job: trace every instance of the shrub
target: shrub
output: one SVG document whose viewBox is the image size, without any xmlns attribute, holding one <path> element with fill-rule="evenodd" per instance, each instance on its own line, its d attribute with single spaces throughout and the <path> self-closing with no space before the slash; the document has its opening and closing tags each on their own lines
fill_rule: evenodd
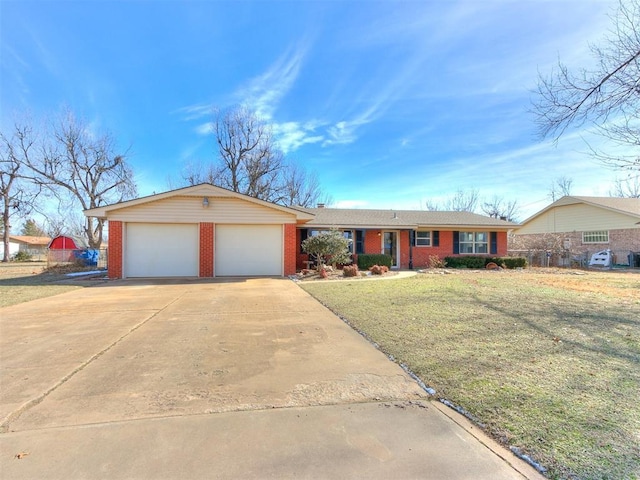
<svg viewBox="0 0 640 480">
<path fill-rule="evenodd" d="M 428 260 L 428 264 L 430 268 L 444 268 L 447 266 L 447 262 L 436 255 L 430 255 Z"/>
<path fill-rule="evenodd" d="M 14 261 L 18 262 L 22 262 L 29 261 L 32 259 L 32 255 L 25 251 L 18 251 L 15 255 L 14 257 Z"/>
<path fill-rule="evenodd" d="M 506 268 L 511 269 L 519 268 L 523 268 L 527 267 L 528 263 L 526 258 L 520 257 L 504 257 L 503 262 Z"/>
<path fill-rule="evenodd" d="M 343 233 L 335 229 L 331 229 L 333 230 L 320 232 L 317 236 L 313 236 L 309 237 L 302 242 L 302 248 L 304 252 L 315 256 L 317 260 L 317 268 L 320 273 L 324 266 L 330 261 L 334 264 L 349 264 L 351 261 L 349 250 L 349 240 L 344 237 Z"/>
<path fill-rule="evenodd" d="M 459 257 L 445 257 L 445 261 L 448 266 L 452 268 L 464 268 L 481 269 L 485 267 L 485 257 L 467 256 L 463 256 Z"/>
<path fill-rule="evenodd" d="M 377 265 L 380 266 L 384 265 L 390 268 L 392 264 L 392 258 L 390 255 L 382 254 L 359 254 L 357 258 L 357 264 L 360 270 L 370 270 L 370 268 Z"/>
<path fill-rule="evenodd" d="M 374 265 L 368 269 L 373 275 L 381 275 L 388 272 L 389 268 L 385 265 Z"/>
<path fill-rule="evenodd" d="M 503 268 L 513 269 L 516 268 L 523 268 L 527 266 L 527 259 L 520 257 L 491 257 L 469 256 L 462 256 L 458 257 L 445 257 L 446 265 L 452 268 L 462 268 L 483 269 L 488 263 L 494 263 Z"/>
<path fill-rule="evenodd" d="M 357 265 L 352 265 L 350 266 L 348 265 L 343 267 L 343 276 L 346 277 L 355 277 L 359 274 Z"/>
</svg>

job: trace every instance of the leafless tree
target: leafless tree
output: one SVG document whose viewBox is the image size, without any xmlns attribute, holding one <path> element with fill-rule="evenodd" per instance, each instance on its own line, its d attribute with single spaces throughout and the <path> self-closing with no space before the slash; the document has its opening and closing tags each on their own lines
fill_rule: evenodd
<svg viewBox="0 0 640 480">
<path fill-rule="evenodd" d="M 284 197 L 283 204 L 290 206 L 295 206 L 312 207 L 317 205 L 322 195 L 322 193 L 317 176 L 309 173 L 301 167 L 294 163 L 288 165 L 283 173 L 284 191 Z M 325 204 L 331 202 L 323 201 Z"/>
<path fill-rule="evenodd" d="M 208 163 L 199 162 L 187 164 L 182 171 L 178 180 L 168 178 L 170 187 L 208 183 L 263 200 L 285 205 L 314 206 L 322 195 L 317 176 L 309 173 L 299 165 L 286 159 L 284 154 L 278 146 L 270 125 L 264 121 L 246 105 L 223 110 L 215 110 L 211 132 L 215 138 L 217 149 L 217 163 L 212 162 Z"/>
<path fill-rule="evenodd" d="M 277 147 L 273 138 L 270 126 L 260 119 L 255 113 L 245 106 L 242 106 L 228 110 L 216 111 L 213 125 L 213 129 L 218 149 L 218 154 L 221 165 L 220 174 L 217 180 L 221 186 L 240 193 L 264 200 L 278 203 L 282 202 L 283 194 L 280 176 L 284 168 L 284 155 Z"/>
<path fill-rule="evenodd" d="M 614 183 L 614 188 L 610 191 L 610 195 L 614 197 L 633 198 L 640 198 L 640 175 L 633 175 L 623 179 L 616 179 Z"/>
<path fill-rule="evenodd" d="M 639 150 L 640 144 L 640 0 L 620 0 L 617 10 L 612 17 L 613 26 L 600 45 L 591 45 L 592 54 L 597 64 L 592 70 L 583 69 L 572 71 L 560 61 L 557 69 L 547 76 L 539 75 L 537 94 L 533 109 L 541 137 L 553 137 L 556 141 L 572 125 L 578 127 L 587 124 L 593 124 L 599 133 L 609 140 L 612 147 L 622 147 L 623 154 L 619 155 L 613 151 L 600 151 L 592 149 L 595 158 L 605 164 L 614 168 L 638 170 L 640 166 Z"/>
<path fill-rule="evenodd" d="M 557 178 L 551 183 L 549 191 L 549 198 L 553 201 L 555 201 L 562 197 L 571 195 L 573 181 L 570 177 L 562 176 Z"/>
<path fill-rule="evenodd" d="M 10 135 L 0 132 L 0 197 L 2 201 L 2 239 L 4 247 L 2 262 L 9 262 L 9 239 L 11 232 L 11 219 L 15 216 L 30 214 L 39 191 L 22 177 L 24 159 L 28 157 L 34 148 L 34 139 L 31 128 L 22 126 L 16 126 L 14 132 Z"/>
<path fill-rule="evenodd" d="M 117 148 L 114 138 L 109 134 L 93 133 L 82 120 L 78 120 L 71 112 L 67 111 L 52 121 L 39 144 L 37 152 L 32 152 L 23 159 L 23 163 L 28 171 L 25 175 L 35 184 L 45 189 L 52 199 L 62 202 L 72 199 L 78 210 L 85 210 L 136 197 L 137 192 L 133 172 L 126 159 L 126 153 L 116 153 Z M 98 248 L 102 242 L 104 223 L 103 219 L 89 217 L 85 219 L 84 232 L 91 248 Z"/>
<path fill-rule="evenodd" d="M 445 206 L 445 210 L 452 211 L 459 211 L 474 212 L 478 206 L 479 196 L 478 190 L 472 189 L 468 191 L 458 189 L 455 194 L 448 199 Z"/>
<path fill-rule="evenodd" d="M 519 211 L 519 206 L 517 200 L 512 200 L 510 201 L 496 195 L 495 195 L 487 201 L 484 201 L 482 205 L 482 211 L 488 216 L 509 221 L 516 222 Z"/>
</svg>

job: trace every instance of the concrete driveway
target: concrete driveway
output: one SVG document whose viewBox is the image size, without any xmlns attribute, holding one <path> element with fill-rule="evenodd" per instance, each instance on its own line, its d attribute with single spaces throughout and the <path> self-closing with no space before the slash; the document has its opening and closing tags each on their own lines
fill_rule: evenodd
<svg viewBox="0 0 640 480">
<path fill-rule="evenodd" d="M 293 283 L 282 279 L 242 279 L 222 281 L 120 281 L 0 309 L 0 475 L 4 478 L 190 478 L 395 478 L 508 479 L 541 478 L 536 472 L 429 397 L 410 377 L 341 321 Z"/>
</svg>

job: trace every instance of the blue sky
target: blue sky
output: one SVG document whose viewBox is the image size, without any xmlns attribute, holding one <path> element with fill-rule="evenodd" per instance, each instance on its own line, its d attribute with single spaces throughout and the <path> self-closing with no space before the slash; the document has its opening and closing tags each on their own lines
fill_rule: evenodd
<svg viewBox="0 0 640 480">
<path fill-rule="evenodd" d="M 0 5 L 0 105 L 2 129 L 10 125 L 13 114 L 28 111 L 37 116 L 56 111 L 65 104 L 97 128 L 112 132 L 122 147 L 132 146 L 130 158 L 141 195 L 163 191 L 186 163 L 213 161 L 216 154 L 212 137 L 206 134 L 211 108 L 247 103 L 272 124 L 285 154 L 319 176 L 321 185 L 339 207 L 420 209 L 428 202 L 441 203 L 457 191 L 476 189 L 484 199 L 497 195 L 521 204 L 521 220 L 548 204 L 549 185 L 560 176 L 573 178 L 573 195 L 607 195 L 617 174 L 591 161 L 583 139 L 598 143 L 587 131 L 571 130 L 556 144 L 538 139 L 529 107 L 538 72 L 549 72 L 559 57 L 571 66 L 589 66 L 588 43 L 596 43 L 608 31 L 614 1 L 605 0 L 336 1 L 57 1 L 1 0 Z"/>
</svg>

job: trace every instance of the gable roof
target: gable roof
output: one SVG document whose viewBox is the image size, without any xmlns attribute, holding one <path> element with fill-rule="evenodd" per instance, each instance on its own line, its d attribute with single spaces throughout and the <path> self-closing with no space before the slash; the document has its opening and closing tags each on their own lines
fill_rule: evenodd
<svg viewBox="0 0 640 480">
<path fill-rule="evenodd" d="M 508 230 L 517 227 L 515 223 L 468 212 L 448 211 L 391 210 L 354 209 L 320 208 L 304 208 L 315 217 L 304 225 L 308 227 L 339 228 L 365 228 L 412 229 L 424 227 L 437 228 L 492 228 L 500 230 Z"/>
<path fill-rule="evenodd" d="M 91 217 L 106 218 L 109 212 L 121 209 L 144 204 L 172 197 L 180 196 L 225 197 L 236 198 L 287 213 L 295 215 L 298 220 L 307 220 L 313 217 L 307 213 L 300 209 L 291 208 L 262 200 L 209 184 L 200 184 L 192 186 L 181 188 L 117 203 L 103 206 L 91 209 L 84 210 L 85 216 Z"/>
<path fill-rule="evenodd" d="M 521 226 L 525 225 L 529 222 L 542 215 L 553 208 L 569 205 L 580 204 L 580 203 L 632 216 L 640 219 L 640 198 L 604 197 L 578 196 L 564 196 L 522 222 Z"/>
<path fill-rule="evenodd" d="M 10 235 L 9 238 L 16 242 L 21 243 L 32 246 L 47 246 L 51 240 L 51 237 L 41 236 L 28 236 Z"/>
</svg>

